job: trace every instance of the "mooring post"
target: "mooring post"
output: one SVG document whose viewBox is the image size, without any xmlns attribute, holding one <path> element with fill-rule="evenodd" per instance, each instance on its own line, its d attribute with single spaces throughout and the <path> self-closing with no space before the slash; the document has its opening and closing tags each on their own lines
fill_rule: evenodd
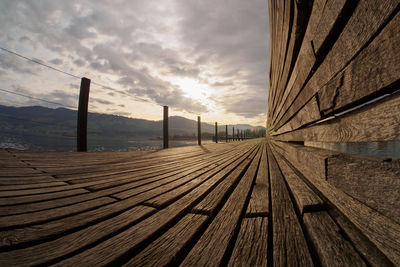
<svg viewBox="0 0 400 267">
<path fill-rule="evenodd" d="M 226 133 L 225 138 L 226 136 L 226 142 L 228 142 L 228 125 L 226 125 Z"/>
<path fill-rule="evenodd" d="M 235 141 L 235 136 L 234 135 L 235 133 L 234 128 L 233 126 L 232 133 L 232 141 Z"/>
<path fill-rule="evenodd" d="M 237 140 L 240 141 L 239 130 L 238 128 L 237 131 Z"/>
<path fill-rule="evenodd" d="M 87 132 L 88 110 L 89 94 L 90 88 L 90 84 L 91 80 L 87 78 L 83 77 L 81 80 L 79 99 L 78 111 L 77 126 L 77 151 L 80 152 L 87 152 Z"/>
<path fill-rule="evenodd" d="M 216 121 L 215 124 L 215 142 L 218 143 L 218 125 Z"/>
<path fill-rule="evenodd" d="M 201 145 L 201 121 L 200 116 L 197 117 L 198 121 L 197 119 L 198 129 L 198 145 Z"/>
<path fill-rule="evenodd" d="M 168 115 L 168 106 L 164 106 L 163 108 L 164 112 L 163 117 L 163 147 L 164 149 L 168 148 Z"/>
</svg>

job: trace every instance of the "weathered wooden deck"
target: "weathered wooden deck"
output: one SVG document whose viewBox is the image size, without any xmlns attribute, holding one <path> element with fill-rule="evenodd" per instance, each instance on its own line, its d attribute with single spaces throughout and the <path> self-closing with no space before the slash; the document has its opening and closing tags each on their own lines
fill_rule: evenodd
<svg viewBox="0 0 400 267">
<path fill-rule="evenodd" d="M 299 266 L 326 265 L 358 266 L 399 264 L 399 225 L 386 219 L 325 181 L 306 178 L 277 153 L 280 147 L 261 140 L 206 145 L 145 152 L 75 153 L 52 153 L 4 150 L 0 150 L 0 215 L 1 241 L 0 266 L 37 265 L 57 265 L 88 266 L 109 264 L 139 266 L 156 266 L 173 265 L 192 266 L 219 265 L 272 266 L 295 265 Z"/>
</svg>

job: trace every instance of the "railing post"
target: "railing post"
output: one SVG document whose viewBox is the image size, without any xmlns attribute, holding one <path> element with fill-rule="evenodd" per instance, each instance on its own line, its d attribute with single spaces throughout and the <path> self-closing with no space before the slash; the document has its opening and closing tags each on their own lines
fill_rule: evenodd
<svg viewBox="0 0 400 267">
<path fill-rule="evenodd" d="M 77 151 L 80 152 L 87 152 L 87 132 L 88 110 L 89 95 L 90 87 L 90 79 L 83 77 L 81 80 L 79 99 L 78 111 L 77 126 Z"/>
<path fill-rule="evenodd" d="M 226 142 L 228 142 L 228 125 L 226 125 L 226 133 L 225 138 L 226 136 Z"/>
<path fill-rule="evenodd" d="M 168 106 L 164 106 L 163 109 L 164 110 L 163 115 L 163 147 L 164 149 L 168 148 L 168 115 Z"/>
<path fill-rule="evenodd" d="M 232 141 L 235 141 L 234 133 L 235 134 L 234 128 L 233 126 L 232 133 Z"/>
<path fill-rule="evenodd" d="M 200 116 L 197 117 L 198 121 L 197 119 L 198 125 L 198 145 L 201 145 L 201 121 Z"/>
<path fill-rule="evenodd" d="M 215 142 L 218 143 L 218 125 L 216 121 L 215 124 Z"/>
</svg>

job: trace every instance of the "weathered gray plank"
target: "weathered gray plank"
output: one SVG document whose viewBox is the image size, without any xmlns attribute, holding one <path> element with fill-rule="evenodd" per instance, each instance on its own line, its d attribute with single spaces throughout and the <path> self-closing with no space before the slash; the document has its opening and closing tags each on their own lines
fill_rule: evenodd
<svg viewBox="0 0 400 267">
<path fill-rule="evenodd" d="M 256 155 L 257 151 L 255 150 L 228 175 L 219 185 L 198 204 L 193 208 L 193 212 L 201 213 L 205 213 L 209 215 L 213 215 L 217 210 L 218 206 L 220 205 L 222 200 L 226 197 L 226 195 L 235 184 L 240 179 L 243 172 Z"/>
<path fill-rule="evenodd" d="M 153 242 L 142 251 L 127 262 L 123 266 L 166 266 L 172 263 L 177 258 L 178 254 L 191 240 L 201 228 L 208 218 L 207 216 L 194 214 L 188 214 L 159 238 Z"/>
<path fill-rule="evenodd" d="M 268 258 L 267 260 L 268 237 L 268 218 L 262 217 L 256 218 L 244 218 L 242 221 L 240 231 L 235 244 L 228 266 L 267 266 Z"/>
<path fill-rule="evenodd" d="M 256 156 L 252 161 L 248 169 L 231 195 L 199 240 L 192 249 L 182 263 L 183 266 L 189 266 L 220 265 L 223 259 L 226 250 L 232 240 L 236 226 L 240 221 L 240 216 L 242 212 L 252 184 L 255 177 L 257 168 L 259 163 L 260 156 Z"/>
<path fill-rule="evenodd" d="M 253 187 L 251 196 L 248 207 L 246 211 L 246 216 L 267 216 L 269 213 L 269 192 L 268 161 L 266 153 L 266 146 L 263 146 L 261 153 L 261 159 L 255 183 Z"/>
<path fill-rule="evenodd" d="M 16 266 L 39 265 L 39 264 L 48 265 L 47 263 L 80 249 L 106 237 L 118 230 L 131 224 L 154 211 L 152 208 L 139 206 L 123 213 L 110 219 L 88 227 L 73 233 L 48 242 L 25 248 L 0 253 L 0 266 Z"/>
<path fill-rule="evenodd" d="M 281 173 L 271 151 L 268 150 L 268 155 L 270 172 L 271 190 L 272 212 L 273 238 L 273 266 L 313 266 L 313 264 L 307 245 L 306 241 L 292 203 Z"/>
<path fill-rule="evenodd" d="M 345 240 L 336 224 L 324 210 L 320 212 L 306 213 L 303 217 L 304 223 L 317 253 L 322 266 L 367 266 L 349 242 Z"/>
<path fill-rule="evenodd" d="M 280 135 L 274 138 L 277 140 L 286 141 L 311 141 L 334 142 L 362 142 L 381 141 L 400 140 L 400 117 L 397 115 L 400 114 L 400 93 L 396 93 L 388 97 L 363 107 L 358 110 L 348 113 L 331 120 L 309 127 Z"/>
<path fill-rule="evenodd" d="M 369 95 L 375 93 L 400 80 L 400 13 L 398 13 L 385 27 L 380 33 L 345 69 L 326 84 L 318 93 L 320 101 L 320 110 L 326 115 L 344 107 Z"/>
<path fill-rule="evenodd" d="M 303 215 L 306 212 L 323 209 L 324 203 L 301 179 L 291 168 L 285 161 L 284 159 L 275 152 L 274 155 L 277 162 L 293 196 L 299 210 L 299 213 Z"/>
</svg>

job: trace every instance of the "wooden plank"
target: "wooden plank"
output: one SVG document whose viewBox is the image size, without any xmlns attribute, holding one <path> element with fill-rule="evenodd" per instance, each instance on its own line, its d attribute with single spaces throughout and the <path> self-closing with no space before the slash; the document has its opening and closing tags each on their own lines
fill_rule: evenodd
<svg viewBox="0 0 400 267">
<path fill-rule="evenodd" d="M 269 182 L 268 165 L 268 161 L 266 153 L 266 146 L 262 146 L 261 159 L 255 183 L 253 187 L 251 196 L 248 207 L 246 211 L 246 216 L 250 217 L 257 216 L 268 216 L 269 212 Z"/>
<path fill-rule="evenodd" d="M 320 113 L 318 104 L 315 96 L 296 114 L 296 115 L 284 125 L 273 134 L 277 135 L 286 132 L 292 131 L 304 125 L 318 120 L 322 118 Z"/>
<path fill-rule="evenodd" d="M 127 262 L 123 266 L 161 266 L 174 265 L 173 263 L 178 257 L 180 252 L 189 245 L 197 233 L 208 219 L 207 216 L 195 214 L 188 214 L 164 234 Z"/>
<path fill-rule="evenodd" d="M 0 200 L 7 200 L 6 203 L 10 203 L 15 205 L 9 206 L 0 207 L 0 215 L 6 215 L 17 214 L 37 211 L 69 205 L 90 200 L 123 192 L 127 195 L 135 195 L 135 198 L 138 202 L 147 200 L 155 196 L 162 194 L 167 191 L 179 186 L 201 174 L 216 167 L 217 165 L 226 164 L 230 165 L 224 161 L 221 161 L 217 164 L 212 164 L 208 163 L 204 165 L 193 168 L 185 172 L 172 176 L 167 175 L 167 177 L 154 177 L 153 181 L 142 180 L 138 181 L 133 181 L 130 183 L 86 194 L 75 195 L 65 198 L 54 199 L 46 201 L 46 196 L 50 194 L 50 197 L 54 198 L 54 193 L 8 198 L 0 198 Z M 225 154 L 227 160 L 231 160 L 230 153 Z M 35 201 L 39 201 L 41 202 L 27 204 L 26 201 L 34 202 Z M 64 191 L 56 192 L 61 195 Z M 204 166 L 208 164 L 210 166 Z"/>
<path fill-rule="evenodd" d="M 315 0 L 313 4 L 312 10 L 306 31 L 297 60 L 293 69 L 292 74 L 287 84 L 286 89 L 274 115 L 272 123 L 274 127 L 279 121 L 296 98 L 298 94 L 302 89 L 305 82 L 312 71 L 317 59 L 317 55 L 321 56 L 323 53 L 320 46 L 315 46 L 326 40 L 335 27 L 340 27 L 340 23 L 335 26 L 335 22 L 339 19 L 346 2 L 345 0 L 332 0 L 328 1 L 322 0 Z M 277 129 L 280 128 L 283 124 L 273 128 Z"/>
<path fill-rule="evenodd" d="M 284 143 L 286 142 L 274 142 L 273 146 L 276 151 L 291 162 L 292 160 L 296 160 L 302 167 L 302 171 L 307 175 L 312 175 L 321 179 L 326 180 L 327 174 L 326 172 L 327 168 L 327 160 L 332 157 L 339 153 L 322 149 L 307 147 L 299 145 Z"/>
<path fill-rule="evenodd" d="M 159 233 L 165 232 L 172 222 L 189 210 L 201 199 L 211 191 L 218 183 L 222 181 L 224 177 L 220 177 L 214 176 L 180 199 L 146 219 L 126 230 L 92 247 L 85 250 L 80 253 L 60 262 L 59 265 L 88 265 L 86 264 L 94 265 L 105 264 L 114 262 L 127 253 L 132 252 L 136 249 L 148 239 Z"/>
<path fill-rule="evenodd" d="M 132 224 L 154 211 L 154 209 L 147 207 L 136 207 L 119 215 L 88 227 L 81 230 L 48 242 L 29 247 L 0 253 L 0 266 L 16 266 L 39 265 L 48 265 L 58 259 L 88 246 L 114 233 L 119 230 Z"/>
<path fill-rule="evenodd" d="M 304 235 L 297 217 L 287 189 L 281 173 L 275 159 L 269 149 L 268 154 L 270 173 L 272 210 L 273 254 L 273 266 L 313 266 L 313 264 Z"/>
<path fill-rule="evenodd" d="M 327 169 L 327 181 L 331 184 L 340 189 L 349 195 L 372 208 L 391 219 L 400 224 L 400 194 L 397 193 L 400 192 L 400 167 L 391 162 L 387 162 L 367 159 L 344 154 L 340 154 L 328 160 Z"/>
<path fill-rule="evenodd" d="M 321 111 L 324 115 L 328 115 L 372 94 L 374 94 L 386 88 L 395 82 L 400 80 L 400 23 L 400 13 L 398 13 L 369 45 L 364 49 L 360 53 L 345 69 L 331 80 L 318 92 Z"/>
<path fill-rule="evenodd" d="M 244 218 L 242 221 L 240 230 L 231 256 L 229 261 L 228 266 L 267 266 L 268 261 L 267 257 L 268 241 L 268 218 L 262 217 L 256 218 Z"/>
<path fill-rule="evenodd" d="M 75 204 L 73 205 L 46 210 L 35 212 L 23 214 L 4 216 L 0 217 L 0 228 L 5 228 L 21 226 L 48 221 L 79 213 L 88 210 L 104 205 L 114 202 L 116 200 L 106 197 Z"/>
<path fill-rule="evenodd" d="M 323 211 L 319 212 L 307 213 L 303 216 L 304 223 L 311 240 L 317 253 L 322 266 L 329 266 L 333 265 L 338 266 L 366 266 L 366 264 L 352 246 L 350 242 L 346 241 L 344 237 L 342 236 L 339 228 L 328 214 L 327 212 Z"/>
<path fill-rule="evenodd" d="M 400 265 L 400 225 L 391 220 L 353 198 L 339 189 L 338 189 L 323 179 L 310 172 L 305 168 L 304 163 L 294 156 L 290 157 L 286 157 L 289 161 L 299 172 L 303 174 L 310 184 L 312 184 L 319 193 L 325 197 L 329 205 L 337 208 L 338 212 L 342 214 L 375 246 L 395 265 Z"/>
<path fill-rule="evenodd" d="M 341 229 L 352 243 L 359 253 L 371 266 L 395 266 L 369 239 L 365 237 L 363 233 L 358 229 L 341 214 L 333 209 L 329 211 L 329 212 L 332 217 L 340 227 Z"/>
<path fill-rule="evenodd" d="M 316 211 L 324 208 L 324 204 L 322 200 L 312 191 L 290 167 L 281 156 L 279 156 L 275 151 L 274 155 L 277 162 L 284 177 L 295 200 L 295 202 L 300 214 L 302 215 L 306 212 Z"/>
<path fill-rule="evenodd" d="M 42 188 L 50 187 L 67 185 L 67 183 L 60 181 L 55 181 L 53 177 L 53 181 L 49 182 L 39 183 L 35 183 L 29 184 L 29 183 L 13 185 L 3 185 L 0 187 L 0 191 L 17 190 L 27 189 Z"/>
<path fill-rule="evenodd" d="M 376 1 L 360 0 L 357 5 L 349 20 L 343 29 L 338 39 L 331 48 L 321 64 L 300 93 L 293 105 L 289 108 L 278 124 L 276 124 L 277 128 L 281 127 L 286 121 L 311 99 L 321 88 L 348 64 L 353 60 L 353 57 L 359 53 L 369 41 L 371 41 L 388 20 L 388 19 L 395 11 L 400 1 L 399 0 L 387 1 Z"/>
<path fill-rule="evenodd" d="M 240 217 L 243 211 L 245 211 L 245 203 L 249 195 L 252 184 L 256 174 L 260 156 L 256 156 L 253 160 L 237 186 L 209 226 L 199 240 L 188 254 L 182 263 L 183 266 L 195 266 L 216 265 L 220 265 L 223 259 L 225 252 L 232 240 L 235 230 L 237 224 L 240 223 Z"/>
<path fill-rule="evenodd" d="M 284 141 L 311 141 L 334 142 L 362 142 L 383 141 L 400 140 L 400 129 L 399 131 L 400 117 L 397 115 L 400 114 L 400 93 L 396 93 L 379 101 L 368 105 L 354 111 L 316 125 L 277 136 L 274 139 Z"/>
<path fill-rule="evenodd" d="M 225 164 L 221 165 L 214 169 L 210 172 L 195 179 L 172 190 L 144 202 L 144 204 L 149 205 L 155 207 L 159 209 L 164 207 L 194 188 L 199 184 L 203 182 L 211 177 L 216 175 L 220 176 L 224 176 L 231 172 L 233 168 L 235 170 L 231 174 L 235 177 L 234 173 L 240 173 L 241 167 L 237 165 L 246 158 L 250 154 L 247 152 L 235 160 L 226 162 Z M 220 185 L 224 183 L 225 181 L 230 180 L 228 176 Z M 215 206 L 218 204 L 218 200 L 214 199 Z M 222 191 L 221 194 L 225 194 L 225 191 Z M 219 188 L 219 186 L 216 187 Z"/>
<path fill-rule="evenodd" d="M 251 153 L 249 157 L 247 158 L 236 167 L 213 191 L 198 204 L 194 207 L 193 212 L 200 213 L 204 213 L 208 215 L 214 215 L 218 208 L 222 202 L 232 190 L 241 178 L 244 171 L 253 159 L 259 161 L 260 153 L 257 154 L 257 149 Z M 255 159 L 256 156 L 258 159 Z"/>
</svg>

